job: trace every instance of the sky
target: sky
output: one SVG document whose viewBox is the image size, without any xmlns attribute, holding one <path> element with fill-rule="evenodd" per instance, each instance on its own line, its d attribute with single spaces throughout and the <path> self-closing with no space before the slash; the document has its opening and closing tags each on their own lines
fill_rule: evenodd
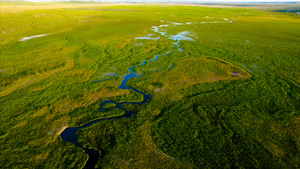
<svg viewBox="0 0 300 169">
<path fill-rule="evenodd" d="M 136 1 L 136 2 L 140 1 L 143 2 L 141 1 L 152 2 L 157 2 L 157 1 L 161 2 L 166 1 L 174 1 L 181 2 L 179 1 L 186 2 L 192 2 L 190 1 L 197 2 L 279 2 L 277 1 L 281 2 L 298 1 L 300 1 L 300 0 L 101 0 L 104 1 L 108 2 L 121 1 Z"/>
<path fill-rule="evenodd" d="M 211 2 L 296 2 L 294 1 L 300 2 L 300 0 L 72 0 L 75 1 L 90 1 L 107 2 L 200 2 L 204 3 Z M 44 1 L 65 1 L 63 0 L 26 0 L 29 1 L 37 1 L 35 2 Z M 68 1 L 73 1 L 71 0 L 65 0 Z"/>
</svg>

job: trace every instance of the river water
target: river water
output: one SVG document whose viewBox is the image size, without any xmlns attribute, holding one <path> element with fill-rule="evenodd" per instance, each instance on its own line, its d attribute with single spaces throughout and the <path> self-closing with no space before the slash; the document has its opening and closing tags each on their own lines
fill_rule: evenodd
<svg viewBox="0 0 300 169">
<path fill-rule="evenodd" d="M 150 101 L 151 97 L 150 95 L 140 91 L 128 86 L 126 86 L 126 82 L 131 79 L 135 77 L 141 77 L 141 75 L 137 75 L 132 69 L 136 67 L 140 67 L 144 65 L 148 62 L 153 62 L 157 60 L 161 56 L 165 56 L 171 54 L 169 53 L 184 51 L 180 47 L 179 42 L 182 40 L 194 40 L 188 36 L 188 32 L 186 31 L 180 33 L 176 35 L 168 35 L 167 32 L 162 31 L 160 28 L 170 26 L 168 25 L 161 25 L 159 26 L 153 26 L 151 31 L 158 33 L 161 37 L 165 37 L 168 39 L 176 41 L 173 44 L 179 48 L 179 50 L 169 52 L 165 54 L 159 55 L 155 55 L 155 58 L 153 60 L 149 60 L 141 61 L 143 63 L 137 66 L 133 66 L 127 69 L 130 73 L 126 74 L 123 78 L 122 82 L 118 87 L 118 89 L 129 89 L 135 92 L 139 93 L 143 95 L 143 100 L 140 102 L 125 102 L 117 103 L 111 100 L 107 100 L 101 103 L 98 109 L 100 112 L 109 110 L 110 108 L 106 109 L 102 106 L 108 103 L 113 103 L 116 105 L 112 108 L 117 108 L 125 111 L 123 115 L 95 120 L 78 127 L 67 127 L 60 135 L 63 140 L 72 143 L 76 146 L 81 148 L 88 154 L 89 158 L 84 167 L 85 168 L 94 168 L 98 160 L 100 155 L 98 150 L 90 149 L 84 147 L 77 142 L 78 138 L 77 131 L 82 128 L 90 126 L 101 121 L 108 120 L 124 118 L 130 118 L 135 112 L 127 110 L 122 107 L 123 104 L 133 104 L 131 105 L 143 104 Z M 136 39 L 142 39 L 157 40 L 157 38 L 152 38 L 148 36 L 135 38 Z M 182 25 L 189 24 L 191 23 L 171 23 L 174 25 Z"/>
<path fill-rule="evenodd" d="M 28 37 L 25 37 L 19 40 L 20 41 L 26 41 L 34 38 L 41 37 L 42 37 L 50 34 L 42 34 L 40 35 L 36 35 Z"/>
</svg>

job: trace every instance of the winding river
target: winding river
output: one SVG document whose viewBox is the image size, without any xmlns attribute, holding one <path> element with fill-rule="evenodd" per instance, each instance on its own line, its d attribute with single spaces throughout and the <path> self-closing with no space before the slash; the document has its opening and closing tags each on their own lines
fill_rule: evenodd
<svg viewBox="0 0 300 169">
<path fill-rule="evenodd" d="M 131 79 L 135 77 L 141 77 L 141 75 L 137 75 L 132 69 L 136 67 L 140 67 L 144 65 L 148 62 L 152 62 L 156 61 L 159 57 L 160 56 L 165 56 L 171 53 L 176 52 L 183 51 L 180 47 L 179 42 L 182 40 L 194 40 L 186 36 L 187 34 L 186 30 L 184 33 L 180 33 L 177 35 L 167 35 L 167 33 L 160 30 L 161 27 L 165 27 L 169 25 L 161 25 L 159 26 L 153 26 L 151 30 L 159 34 L 162 36 L 166 37 L 168 39 L 176 41 L 176 42 L 172 43 L 179 48 L 179 50 L 173 51 L 171 51 L 165 54 L 159 55 L 155 55 L 155 59 L 142 61 L 141 60 L 142 64 L 137 66 L 133 66 L 127 69 L 130 73 L 125 75 L 123 78 L 124 78 L 121 83 L 118 87 L 118 89 L 129 89 L 134 91 L 143 95 L 143 100 L 140 102 L 125 102 L 117 103 L 111 100 L 107 100 L 101 103 L 98 109 L 101 112 L 109 110 L 110 108 L 106 109 L 102 106 L 108 103 L 114 103 L 115 105 L 113 108 L 117 108 L 126 111 L 123 115 L 95 120 L 78 127 L 68 127 L 64 129 L 60 135 L 61 137 L 64 141 L 73 143 L 76 146 L 81 148 L 87 153 L 89 157 L 88 160 L 83 168 L 94 168 L 98 160 L 100 155 L 98 151 L 93 149 L 86 148 L 81 145 L 77 142 L 78 138 L 78 135 L 76 134 L 79 129 L 87 127 L 92 125 L 101 121 L 108 120 L 124 118 L 129 118 L 135 113 L 132 111 L 127 110 L 122 107 L 123 104 L 133 104 L 131 105 L 143 104 L 150 101 L 151 100 L 151 96 L 150 95 L 140 91 L 128 86 L 126 86 L 126 82 Z M 138 38 L 135 39 L 145 39 L 142 37 Z M 177 23 L 173 23 L 173 25 L 179 24 Z M 146 39 L 149 37 L 145 37 Z"/>
</svg>

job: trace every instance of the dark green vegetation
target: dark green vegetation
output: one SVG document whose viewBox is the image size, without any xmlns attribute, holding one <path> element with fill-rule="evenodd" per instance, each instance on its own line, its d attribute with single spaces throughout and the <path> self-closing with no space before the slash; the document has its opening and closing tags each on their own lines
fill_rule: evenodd
<svg viewBox="0 0 300 169">
<path fill-rule="evenodd" d="M 299 112 L 300 94 L 300 18 L 295 14 L 242 8 L 228 9 L 162 5 L 158 6 L 149 5 L 103 6 L 99 5 L 77 6 L 71 4 L 64 6 L 56 5 L 32 6 L 1 6 L 0 107 L 0 147 L 1 151 L 0 168 L 79 168 L 83 166 L 88 157 L 81 149 L 63 141 L 57 136 L 66 126 L 79 126 L 94 119 L 121 115 L 122 111 L 114 109 L 103 113 L 96 110 L 101 102 L 108 99 L 118 101 L 140 101 L 142 96 L 132 91 L 117 89 L 128 67 L 139 65 L 141 60 L 153 59 L 155 55 L 177 50 L 172 41 L 162 37 L 158 40 L 135 40 L 134 37 L 147 36 L 151 27 L 169 23 L 165 21 L 181 23 L 194 22 L 189 25 L 170 26 L 164 29 L 171 34 L 188 31 L 196 35 L 195 41 L 180 41 L 183 51 L 160 57 L 155 61 L 133 70 L 144 76 L 131 79 L 127 84 L 139 90 L 152 95 L 152 101 L 143 105 L 127 105 L 123 107 L 136 112 L 132 118 L 100 122 L 79 131 L 79 140 L 80 144 L 100 151 L 102 157 L 96 167 L 101 168 L 271 168 L 300 168 L 300 116 Z M 50 34 L 23 42 L 19 39 L 40 34 Z M 200 22 L 224 21 L 225 17 L 234 23 L 202 23 Z"/>
</svg>

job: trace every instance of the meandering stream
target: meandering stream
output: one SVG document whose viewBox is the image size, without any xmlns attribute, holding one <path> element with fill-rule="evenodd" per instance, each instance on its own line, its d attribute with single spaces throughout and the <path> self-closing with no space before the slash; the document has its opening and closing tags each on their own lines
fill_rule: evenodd
<svg viewBox="0 0 300 169">
<path fill-rule="evenodd" d="M 128 68 L 129 74 L 127 74 L 122 78 L 124 78 L 121 83 L 118 87 L 118 89 L 129 89 L 134 91 L 143 95 L 143 100 L 140 102 L 125 102 L 117 103 L 111 100 L 107 100 L 101 103 L 98 109 L 100 112 L 109 110 L 110 108 L 106 109 L 102 106 L 108 103 L 113 103 L 116 105 L 112 108 L 117 108 L 125 111 L 123 112 L 126 112 L 122 115 L 113 117 L 98 119 L 95 120 L 78 127 L 68 127 L 63 130 L 60 135 L 63 140 L 69 142 L 73 143 L 76 146 L 81 148 L 87 153 L 89 157 L 88 160 L 85 165 L 84 168 L 94 168 L 94 167 L 98 160 L 100 155 L 98 151 L 93 149 L 86 148 L 81 145 L 77 142 L 78 138 L 78 135 L 76 134 L 79 129 L 87 127 L 92 125 L 101 121 L 108 120 L 124 118 L 130 118 L 134 113 L 134 112 L 127 110 L 122 107 L 123 104 L 133 104 L 131 105 L 143 104 L 150 101 L 151 100 L 151 96 L 150 95 L 140 91 L 128 86 L 126 86 L 126 82 L 131 79 L 135 77 L 141 77 L 141 75 L 137 75 L 132 69 L 136 67 L 140 67 L 144 65 L 148 62 L 152 62 L 156 61 L 159 57 L 160 56 L 165 56 L 171 53 L 176 51 L 171 51 L 167 53 L 162 55 L 155 55 L 155 57 L 153 60 L 149 60 L 141 61 L 142 63 L 141 65 L 135 66 Z M 185 39 L 188 37 L 182 36 L 179 34 L 177 35 L 169 37 L 165 34 L 167 33 L 159 31 L 160 26 L 153 26 L 153 31 L 158 33 L 162 36 L 168 37 L 170 39 L 178 41 L 172 44 L 178 46 L 179 50 L 176 50 L 179 51 L 183 51 L 180 47 L 179 43 L 181 39 Z M 136 38 L 139 39 L 143 39 L 141 36 L 140 38 Z"/>
<path fill-rule="evenodd" d="M 123 104 L 133 104 L 131 105 L 143 104 L 150 101 L 151 97 L 150 95 L 140 91 L 128 86 L 126 86 L 126 82 L 134 77 L 141 77 L 141 75 L 137 75 L 132 69 L 136 67 L 140 67 L 144 65 L 148 62 L 153 62 L 157 60 L 161 56 L 165 56 L 170 54 L 170 53 L 183 51 L 178 43 L 182 40 L 195 40 L 189 37 L 189 32 L 185 31 L 180 33 L 176 35 L 168 35 L 167 32 L 162 31 L 160 28 L 170 26 L 168 25 L 161 25 L 159 26 L 153 26 L 151 30 L 156 33 L 158 33 L 160 37 L 164 37 L 170 40 L 177 41 L 172 43 L 180 49 L 178 50 L 169 52 L 165 54 L 159 55 L 155 55 L 155 59 L 142 61 L 141 60 L 142 64 L 137 66 L 133 66 L 127 69 L 130 73 L 125 75 L 121 83 L 118 87 L 118 89 L 129 89 L 134 91 L 143 95 L 143 100 L 140 102 L 125 102 L 117 103 L 111 100 L 107 100 L 101 103 L 98 109 L 100 112 L 109 110 L 110 108 L 106 109 L 102 106 L 108 103 L 113 103 L 116 105 L 112 108 L 116 108 L 126 111 L 123 115 L 95 120 L 78 127 L 69 127 L 65 128 L 60 135 L 63 140 L 72 143 L 76 146 L 81 148 L 88 154 L 89 158 L 84 167 L 85 168 L 94 168 L 94 167 L 98 160 L 100 155 L 98 151 L 93 149 L 89 149 L 84 147 L 77 142 L 78 138 L 77 131 L 82 128 L 90 126 L 101 121 L 108 120 L 124 118 L 130 118 L 134 113 L 134 112 L 127 110 L 122 107 Z M 159 38 L 151 38 L 149 33 L 149 36 L 134 38 L 137 39 L 145 39 L 156 40 Z M 171 25 L 180 25 L 191 24 L 191 21 L 186 23 L 171 23 Z"/>
</svg>

